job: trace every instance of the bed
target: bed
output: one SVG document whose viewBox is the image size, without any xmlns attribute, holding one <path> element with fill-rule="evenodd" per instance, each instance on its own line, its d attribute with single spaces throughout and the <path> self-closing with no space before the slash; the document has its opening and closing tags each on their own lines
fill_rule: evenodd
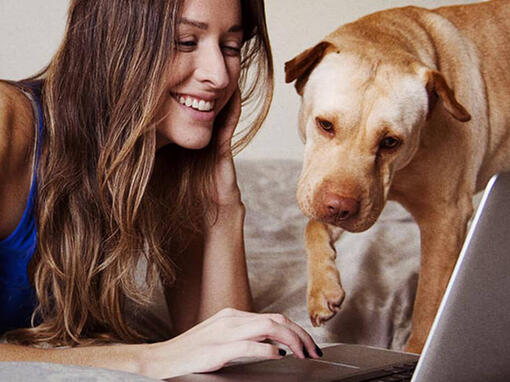
<svg viewBox="0 0 510 382">
<path fill-rule="evenodd" d="M 247 210 L 245 225 L 245 240 L 250 282 L 256 310 L 260 312 L 280 312 L 297 322 L 311 333 L 317 343 L 322 346 L 339 342 L 365 344 L 393 349 L 402 350 L 410 331 L 410 320 L 416 287 L 419 262 L 419 237 L 418 228 L 408 213 L 396 203 L 388 203 L 377 223 L 366 232 L 355 234 L 346 233 L 336 244 L 338 254 L 337 261 L 347 295 L 340 312 L 322 327 L 314 328 L 309 321 L 306 306 L 306 260 L 303 238 L 303 234 L 307 219 L 300 211 L 295 200 L 295 189 L 301 166 L 298 160 L 246 160 L 237 160 L 238 180 Z M 14 363 L 0 363 L 0 380 L 52 381 L 56 380 L 119 381 L 145 381 L 149 379 L 135 375 L 99 369 L 41 363 Z M 154 297 L 150 317 L 138 312 L 135 318 L 142 327 L 162 332 L 169 321 L 162 293 L 157 293 Z"/>
</svg>

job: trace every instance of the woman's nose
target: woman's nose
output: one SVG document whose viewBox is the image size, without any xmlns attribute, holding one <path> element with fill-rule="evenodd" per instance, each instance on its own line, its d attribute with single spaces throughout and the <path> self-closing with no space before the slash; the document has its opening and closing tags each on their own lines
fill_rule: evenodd
<svg viewBox="0 0 510 382">
<path fill-rule="evenodd" d="M 196 71 L 198 81 L 205 82 L 217 89 L 221 89 L 226 88 L 229 84 L 230 78 L 224 55 L 223 54 L 220 47 L 212 47 L 202 51 L 198 58 Z"/>
</svg>

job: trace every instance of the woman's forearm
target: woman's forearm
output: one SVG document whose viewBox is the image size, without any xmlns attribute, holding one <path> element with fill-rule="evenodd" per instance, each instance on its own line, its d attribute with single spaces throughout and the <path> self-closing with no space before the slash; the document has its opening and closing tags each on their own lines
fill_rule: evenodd
<svg viewBox="0 0 510 382">
<path fill-rule="evenodd" d="M 19 361 L 46 362 L 62 364 L 97 367 L 142 374 L 143 372 L 145 352 L 145 345 L 127 345 L 123 344 L 117 345 L 90 346 L 67 348 L 56 348 L 46 349 L 10 344 L 0 344 L 0 361 L 10 361 L 14 362 Z"/>
<path fill-rule="evenodd" d="M 205 236 L 204 249 L 200 316 L 199 320 L 203 320 L 225 307 L 230 307 L 242 310 L 251 310 L 251 297 L 245 257 L 243 228 L 245 213 L 245 206 L 240 202 L 232 205 L 224 205 L 219 208 L 217 219 L 209 226 Z"/>
</svg>

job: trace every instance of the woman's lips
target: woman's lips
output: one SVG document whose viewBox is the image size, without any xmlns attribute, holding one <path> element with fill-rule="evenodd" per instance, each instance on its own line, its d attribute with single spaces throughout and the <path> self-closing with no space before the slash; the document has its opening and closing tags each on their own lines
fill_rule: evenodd
<svg viewBox="0 0 510 382">
<path fill-rule="evenodd" d="M 201 98 L 193 96 L 181 94 L 172 94 L 172 98 L 178 103 L 180 107 L 190 115 L 193 119 L 201 121 L 209 121 L 213 120 L 215 116 L 214 109 L 215 104 L 215 100 L 208 100 Z"/>
<path fill-rule="evenodd" d="M 215 98 L 209 97 L 205 98 L 198 96 L 183 94 L 176 93 L 171 95 L 177 100 L 178 104 L 179 103 L 186 106 L 191 107 L 197 110 L 202 111 L 210 111 L 214 109 L 215 103 Z"/>
</svg>

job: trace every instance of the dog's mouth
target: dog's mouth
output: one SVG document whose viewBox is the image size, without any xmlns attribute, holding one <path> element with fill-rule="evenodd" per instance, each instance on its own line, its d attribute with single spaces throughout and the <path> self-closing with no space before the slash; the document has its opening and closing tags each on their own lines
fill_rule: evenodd
<svg viewBox="0 0 510 382">
<path fill-rule="evenodd" d="M 353 217 L 348 219 L 343 219 L 340 217 L 332 216 L 334 217 L 326 216 L 319 216 L 314 219 L 330 225 L 332 225 L 343 229 L 349 232 L 356 233 L 365 231 L 373 226 L 377 220 L 379 214 L 374 214 L 372 217 L 371 215 L 366 218 Z"/>
</svg>

